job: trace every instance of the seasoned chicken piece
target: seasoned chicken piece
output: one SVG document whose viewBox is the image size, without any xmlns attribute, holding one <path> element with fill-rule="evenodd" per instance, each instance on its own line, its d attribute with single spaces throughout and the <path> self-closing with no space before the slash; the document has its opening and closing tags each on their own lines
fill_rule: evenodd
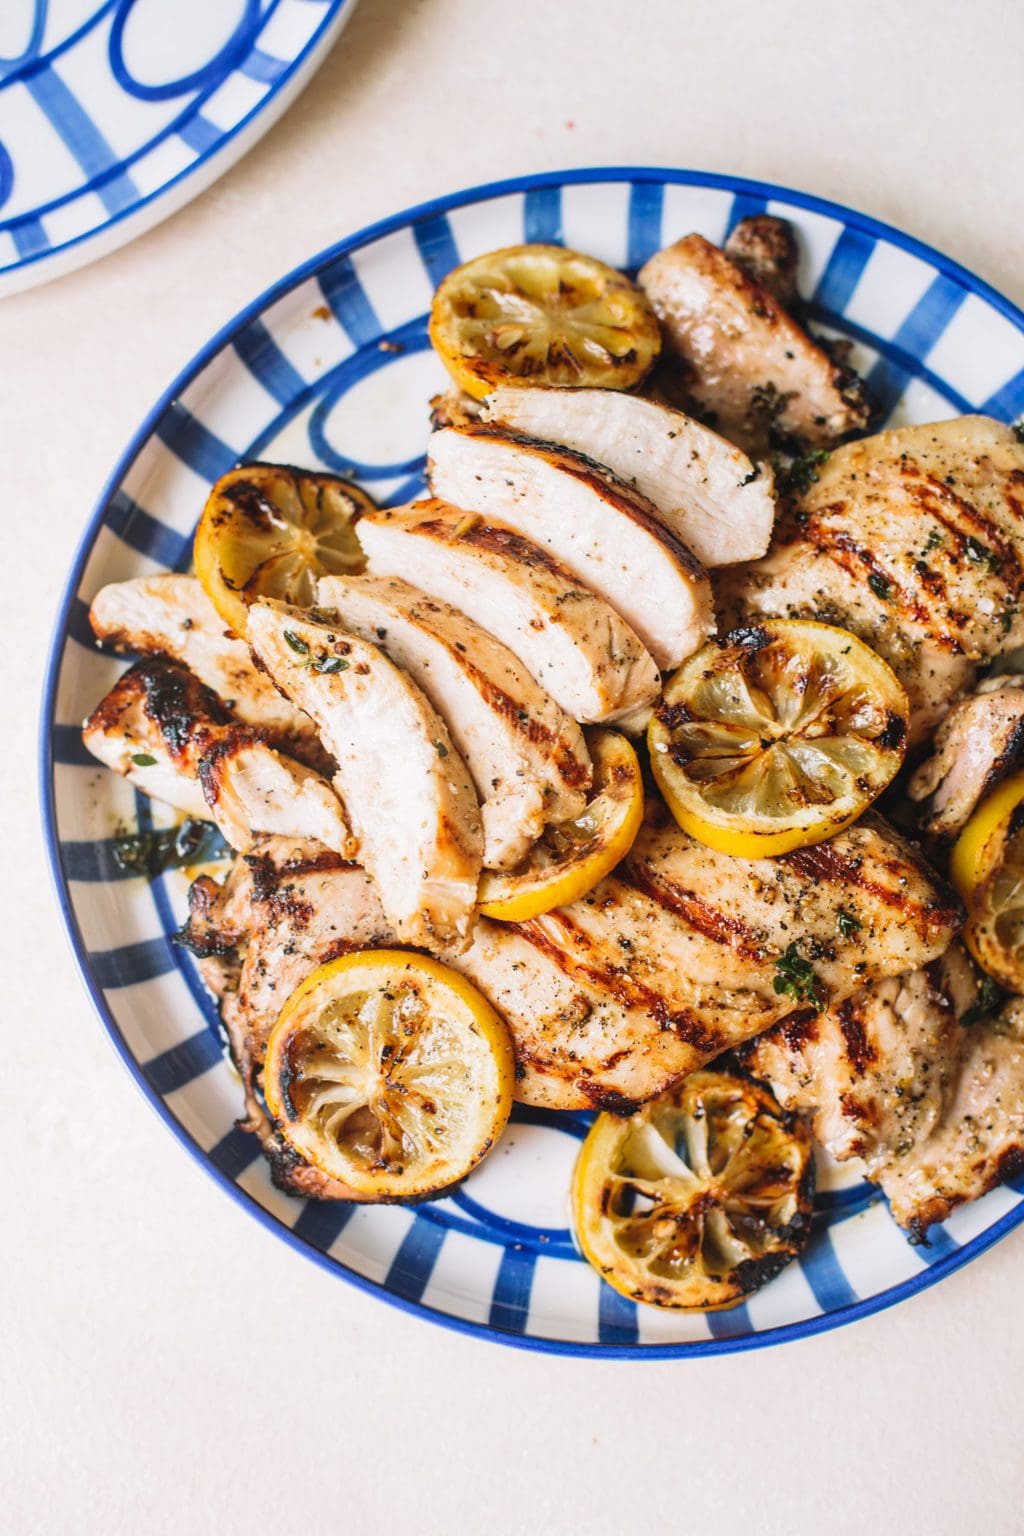
<svg viewBox="0 0 1024 1536">
<path fill-rule="evenodd" d="M 815 1135 L 838 1160 L 862 1157 L 868 1177 L 885 1191 L 897 1222 L 920 1240 L 932 1223 L 945 1220 L 956 1206 L 977 1198 L 1024 1167 L 1024 1003 L 1012 998 L 995 1016 L 979 1017 L 977 976 L 960 945 L 953 945 L 944 957 L 925 968 L 879 981 L 822 1015 L 796 1014 L 742 1050 L 748 1070 L 769 1082 L 785 1107 L 813 1112 Z"/>
<path fill-rule="evenodd" d="M 1024 675 L 991 677 L 980 683 L 975 694 L 954 704 L 939 726 L 934 739 L 934 753 L 917 770 L 908 783 L 908 793 L 914 801 L 931 800 L 920 825 L 935 836 L 952 837 L 962 829 L 983 797 L 1006 775 L 1020 766 L 1024 756 Z"/>
<path fill-rule="evenodd" d="M 318 586 L 318 604 L 337 616 L 345 630 L 381 647 L 414 681 L 447 724 L 453 741 L 468 767 L 478 793 L 484 834 L 483 865 L 493 869 L 512 869 L 520 862 L 548 823 L 573 819 L 583 811 L 593 771 L 581 730 L 529 674 L 517 657 L 494 637 L 450 605 L 436 601 L 398 578 L 365 575 L 323 577 Z"/>
<path fill-rule="evenodd" d="M 526 923 L 479 925 L 472 947 L 456 961 L 504 1016 L 513 1034 L 521 1076 L 515 1093 L 526 1102 L 567 1109 L 595 1106 L 625 1110 L 662 1092 L 669 1084 L 793 1010 L 811 993 L 839 1001 L 870 978 L 890 975 L 933 958 L 946 948 L 961 918 L 954 895 L 884 823 L 867 817 L 826 844 L 776 859 L 742 861 L 708 850 L 655 811 L 620 869 L 578 902 Z"/>
<path fill-rule="evenodd" d="M 758 458 L 771 446 L 825 447 L 867 425 L 871 414 L 858 377 L 836 363 L 826 350 L 802 329 L 764 286 L 752 280 L 742 268 L 699 234 L 691 234 L 651 257 L 637 277 L 660 320 L 666 345 L 682 363 L 681 387 L 694 412 Z"/>
<path fill-rule="evenodd" d="M 796 281 L 799 253 L 792 227 L 788 222 L 768 214 L 758 214 L 739 221 L 728 236 L 723 247 L 724 253 L 754 283 L 769 293 L 784 310 L 792 311 L 798 300 Z"/>
<path fill-rule="evenodd" d="M 122 654 L 159 654 L 183 663 L 204 684 L 218 696 L 237 720 L 266 732 L 267 738 L 318 769 L 324 767 L 324 752 L 311 719 L 288 702 L 252 663 L 247 645 L 225 625 L 195 577 L 169 573 L 110 584 L 99 591 L 90 608 L 90 623 L 99 643 Z"/>
<path fill-rule="evenodd" d="M 606 470 L 569 450 L 481 426 L 433 432 L 427 449 L 432 492 L 449 503 L 503 522 L 547 551 L 611 605 L 637 633 L 662 669 L 675 667 L 698 648 L 715 626 L 710 585 L 706 572 L 677 537 L 663 527 L 649 502 Z"/>
<path fill-rule="evenodd" d="M 339 852 L 351 852 L 354 845 L 342 806 L 329 784 L 313 770 L 269 747 L 256 730 L 232 720 L 216 696 L 184 667 L 157 657 L 136 663 L 120 679 L 83 726 L 83 741 L 94 756 L 146 793 L 196 817 L 213 819 L 232 847 L 245 852 L 258 832 L 315 838 Z"/>
<path fill-rule="evenodd" d="M 516 653 L 536 680 L 572 718 L 589 723 L 620 721 L 644 712 L 661 691 L 657 665 L 636 634 L 605 601 L 585 587 L 547 551 L 505 525 L 462 512 L 439 501 L 424 501 L 405 508 L 368 515 L 360 523 L 360 538 L 373 573 L 395 576 L 414 572 L 418 586 L 436 598 L 454 605 Z"/>
<path fill-rule="evenodd" d="M 757 558 L 768 549 L 775 512 L 772 469 L 766 464 L 755 466 L 741 450 L 692 418 L 653 401 L 611 390 L 501 387 L 487 397 L 483 419 L 540 440 L 560 444 L 608 467 L 616 476 L 635 487 L 653 505 L 661 522 L 708 568 Z"/>
<path fill-rule="evenodd" d="M 722 573 L 718 596 L 731 622 L 752 622 L 762 615 L 821 618 L 852 630 L 890 662 L 907 691 L 912 709 L 911 744 L 924 740 L 951 699 L 971 684 L 977 663 L 1024 644 L 1024 615 L 1019 604 L 1024 583 L 1024 447 L 1011 428 L 980 416 L 890 430 L 835 450 L 818 470 L 818 479 L 786 507 L 777 522 L 771 552 L 762 561 Z"/>
<path fill-rule="evenodd" d="M 467 944 L 474 914 L 483 847 L 480 807 L 467 769 L 444 724 L 417 686 L 376 646 L 343 630 L 339 625 L 284 604 L 263 599 L 250 608 L 248 636 L 254 653 L 287 696 L 316 720 L 324 742 L 338 763 L 335 784 L 344 800 L 359 846 L 359 858 L 377 883 L 384 909 L 400 941 L 454 950 Z"/>
</svg>

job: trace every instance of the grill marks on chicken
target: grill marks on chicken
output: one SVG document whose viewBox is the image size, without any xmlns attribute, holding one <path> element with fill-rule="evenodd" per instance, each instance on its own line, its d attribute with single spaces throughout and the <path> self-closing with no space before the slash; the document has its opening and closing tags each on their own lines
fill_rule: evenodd
<svg viewBox="0 0 1024 1536">
<path fill-rule="evenodd" d="M 262 599 L 249 610 L 249 637 L 253 652 L 285 694 L 315 720 L 324 742 L 337 764 L 335 784 L 344 801 L 359 845 L 359 857 L 378 885 L 384 908 L 399 940 L 442 950 L 457 949 L 469 942 L 484 847 L 480 808 L 470 775 L 445 725 L 418 687 L 375 645 L 345 631 L 338 622 L 277 602 Z"/>
<path fill-rule="evenodd" d="M 886 658 L 906 688 L 912 707 L 911 743 L 922 741 L 951 700 L 974 680 L 976 665 L 1024 643 L 1024 447 L 1012 429 L 982 416 L 892 430 L 836 449 L 819 469 L 817 481 L 785 507 L 776 526 L 772 550 L 763 560 L 723 574 L 719 590 L 720 603 L 737 622 L 765 616 L 819 617 L 852 630 Z"/>
<path fill-rule="evenodd" d="M 657 666 L 633 629 L 605 601 L 584 585 L 554 556 L 507 525 L 453 508 L 442 501 L 424 501 L 405 508 L 368 515 L 359 523 L 360 535 L 373 574 L 396 576 L 415 571 L 418 586 L 438 600 L 451 603 L 513 651 L 537 681 L 571 718 L 587 723 L 608 723 L 636 714 L 654 701 L 661 687 Z"/>
<path fill-rule="evenodd" d="M 484 835 L 484 866 L 495 869 L 515 868 L 548 823 L 571 819 L 582 813 L 593 772 L 581 730 L 539 686 L 509 649 L 450 605 L 429 598 L 401 579 L 372 576 L 326 577 L 319 582 L 318 600 L 349 632 L 378 645 L 410 676 L 447 724 L 454 743 L 469 768 L 479 797 Z"/>
<path fill-rule="evenodd" d="M 166 660 L 153 659 L 137 663 L 125 673 L 83 726 L 83 742 L 97 758 L 145 792 L 193 816 L 213 819 L 233 848 L 245 851 L 259 832 L 316 838 L 328 847 L 350 854 L 355 846 L 340 802 L 331 788 L 315 771 L 271 748 L 256 730 L 232 720 L 218 699 L 185 668 Z"/>
<path fill-rule="evenodd" d="M 757 458 L 771 445 L 822 449 L 867 425 L 871 413 L 858 376 L 835 362 L 828 352 L 795 322 L 772 293 L 749 275 L 753 267 L 749 241 L 742 266 L 698 234 L 692 234 L 652 256 L 637 277 L 660 320 L 665 342 L 680 366 L 679 389 L 695 413 Z"/>
<path fill-rule="evenodd" d="M 952 837 L 965 826 L 979 802 L 998 782 L 1024 762 L 1024 676 L 999 676 L 986 679 L 973 695 L 953 705 L 935 733 L 933 754 L 919 767 L 909 782 L 908 793 L 914 801 L 930 801 L 920 822 L 923 829 L 935 836 Z"/>
<path fill-rule="evenodd" d="M 932 965 L 878 982 L 820 1016 L 795 1015 L 751 1044 L 742 1054 L 747 1068 L 770 1083 L 784 1107 L 812 1112 L 815 1134 L 838 1160 L 862 1157 L 868 1177 L 886 1193 L 895 1219 L 916 1239 L 924 1238 L 930 1225 L 945 1220 L 958 1205 L 977 1198 L 1024 1167 L 1024 1002 L 1013 998 L 998 1013 L 965 1025 L 961 1022 L 977 999 L 977 975 L 959 944 Z"/>
</svg>

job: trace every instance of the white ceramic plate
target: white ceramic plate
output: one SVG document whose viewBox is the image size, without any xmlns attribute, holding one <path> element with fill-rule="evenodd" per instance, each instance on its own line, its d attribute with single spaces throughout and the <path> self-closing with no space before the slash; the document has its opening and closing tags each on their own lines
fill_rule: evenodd
<svg viewBox="0 0 1024 1536">
<path fill-rule="evenodd" d="M 0 0 L 0 296 L 43 282 L 109 252 L 158 223 L 206 188 L 257 142 L 307 83 L 354 9 L 357 0 Z"/>
<path fill-rule="evenodd" d="M 158 402 L 119 462 L 85 535 L 59 615 L 44 712 L 42 754 L 44 810 L 58 895 L 86 985 L 125 1062 L 166 1123 L 221 1184 L 291 1244 L 363 1287 L 443 1323 L 523 1346 L 566 1352 L 628 1356 L 685 1355 L 751 1347 L 829 1328 L 908 1296 L 967 1261 L 1024 1218 L 1024 1182 L 1001 1188 L 932 1231 L 930 1247 L 911 1247 L 857 1169 L 821 1167 L 814 1234 L 804 1256 L 739 1309 L 704 1317 L 638 1308 L 611 1291 L 575 1253 L 567 1226 L 566 1191 L 585 1117 L 518 1109 L 503 1144 L 453 1196 L 412 1209 L 303 1203 L 275 1190 L 253 1140 L 233 1125 L 242 1105 L 238 1081 L 222 1052 L 214 1013 L 188 955 L 170 941 L 184 914 L 185 881 L 178 875 L 149 883 L 120 876 L 111 856 L 111 834 L 118 823 L 147 822 L 151 809 L 125 782 L 99 769 L 82 749 L 77 725 L 112 683 L 120 664 L 96 652 L 87 624 L 87 603 L 104 582 L 189 564 L 191 533 L 211 482 L 238 460 L 258 456 L 356 475 L 380 502 L 404 501 L 420 487 L 429 398 L 445 379 L 427 344 L 426 316 L 434 284 L 458 260 L 527 238 L 561 241 L 631 269 L 661 245 L 694 229 L 719 242 L 736 219 L 765 208 L 794 222 L 801 246 L 800 285 L 816 324 L 855 342 L 854 362 L 897 422 L 931 420 L 979 408 L 1009 421 L 1024 412 L 1024 316 L 963 269 L 925 247 L 856 213 L 783 189 L 711 175 L 654 170 L 595 170 L 540 176 L 471 191 L 401 214 L 338 244 L 280 282 L 217 335 Z"/>
</svg>

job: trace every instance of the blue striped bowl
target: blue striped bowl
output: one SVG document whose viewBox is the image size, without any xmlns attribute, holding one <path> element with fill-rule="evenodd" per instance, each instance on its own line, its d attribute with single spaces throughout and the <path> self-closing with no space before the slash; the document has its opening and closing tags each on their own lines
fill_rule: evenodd
<svg viewBox="0 0 1024 1536">
<path fill-rule="evenodd" d="M 891 1304 L 948 1274 L 1024 1219 L 1024 1185 L 999 1189 L 932 1232 L 930 1246 L 910 1247 L 874 1190 L 850 1167 L 821 1166 L 815 1232 L 805 1255 L 740 1309 L 712 1316 L 680 1316 L 638 1308 L 604 1286 L 574 1250 L 567 1222 L 565 1191 L 586 1117 L 518 1109 L 502 1147 L 453 1196 L 412 1210 L 298 1202 L 273 1188 L 253 1139 L 235 1129 L 240 1085 L 219 1044 L 215 1015 L 189 957 L 169 940 L 184 912 L 185 881 L 176 874 L 149 884 L 119 874 L 110 852 L 116 825 L 148 822 L 153 808 L 84 755 L 76 727 L 120 669 L 91 644 L 86 605 L 103 582 L 188 564 L 192 529 L 210 483 L 238 460 L 259 455 L 355 475 L 385 504 L 403 501 L 420 487 L 428 398 L 445 380 L 427 344 L 426 317 L 433 285 L 458 260 L 520 240 L 563 241 L 630 269 L 660 246 L 694 229 L 719 242 L 737 218 L 765 208 L 794 221 L 802 248 L 801 286 L 818 326 L 853 339 L 855 361 L 896 422 L 928 420 L 978 408 L 1012 420 L 1024 410 L 1024 316 L 975 278 L 937 253 L 860 215 L 783 189 L 711 175 L 657 170 L 596 170 L 537 176 L 465 192 L 396 216 L 327 250 L 257 300 L 217 335 L 160 400 L 124 453 L 89 524 L 62 602 L 45 695 L 41 788 L 55 884 L 82 976 L 111 1037 L 139 1085 L 183 1144 L 233 1196 L 288 1242 L 363 1288 L 452 1327 L 540 1350 L 647 1358 L 743 1349 L 820 1331 Z"/>
<path fill-rule="evenodd" d="M 67 272 L 143 233 L 209 186 L 262 136 L 306 84 L 355 8 L 356 0 L 172 0 L 71 0 L 2 0 L 0 7 L 0 294 L 13 292 Z"/>
</svg>

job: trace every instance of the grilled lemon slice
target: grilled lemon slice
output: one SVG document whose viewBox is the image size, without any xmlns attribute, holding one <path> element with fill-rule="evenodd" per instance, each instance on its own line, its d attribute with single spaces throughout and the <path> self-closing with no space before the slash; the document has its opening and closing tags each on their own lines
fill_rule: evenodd
<svg viewBox="0 0 1024 1536">
<path fill-rule="evenodd" d="M 195 535 L 194 556 L 197 577 L 222 618 L 240 636 L 245 638 L 248 608 L 258 597 L 270 597 L 304 606 L 313 605 L 319 576 L 359 571 L 365 563 L 353 525 L 361 512 L 375 510 L 371 499 L 359 488 L 335 477 L 304 472 L 284 466 L 257 463 L 242 466 L 224 475 L 211 490 Z"/>
<path fill-rule="evenodd" d="M 396 950 L 368 950 L 347 955 L 321 966 L 291 994 L 270 1037 L 262 1077 L 266 1104 L 286 1142 L 307 1162 L 347 1186 L 353 1199 L 366 1202 L 405 1200 L 431 1194 L 463 1178 L 494 1144 L 506 1124 L 511 1106 L 515 1062 L 507 1028 L 485 999 L 454 971 L 427 956 Z"/>
<path fill-rule="evenodd" d="M 622 274 L 594 258 L 554 245 L 530 244 L 501 249 L 474 259 L 448 273 L 435 292 L 430 319 L 430 340 L 456 383 L 477 400 L 501 384 L 579 386 L 630 389 L 646 375 L 661 349 L 658 321 L 643 292 Z"/>
<path fill-rule="evenodd" d="M 573 1179 L 572 1200 L 577 1238 L 587 1259 L 611 1286 L 632 1299 L 662 1307 L 689 1310 L 717 1310 L 737 1304 L 780 1271 L 803 1247 L 809 1234 L 813 1187 L 812 1143 L 802 1121 L 786 1115 L 766 1088 L 745 1078 L 719 1071 L 698 1071 L 627 1119 L 601 1113 L 582 1146 Z"/>
<path fill-rule="evenodd" d="M 643 817 L 644 800 L 641 768 L 629 740 L 615 731 L 596 728 L 586 734 L 594 771 L 592 796 L 583 813 L 576 819 L 547 827 L 523 866 L 509 873 L 484 872 L 479 889 L 480 911 L 490 917 L 510 922 L 526 920 L 578 899 L 593 887 L 621 861 L 637 836 Z"/>
<path fill-rule="evenodd" d="M 893 779 L 904 758 L 909 712 L 906 694 L 887 664 L 854 635 L 830 625 L 800 620 L 767 620 L 710 643 L 681 667 L 670 680 L 648 730 L 652 771 L 679 826 L 707 846 L 741 859 L 773 856 L 825 840 L 855 820 Z"/>
<path fill-rule="evenodd" d="M 1009 777 L 984 800 L 963 829 L 951 854 L 950 875 L 967 908 L 968 917 L 963 936 L 976 961 L 989 975 L 1015 994 L 1024 992 L 1024 772 Z"/>
</svg>

